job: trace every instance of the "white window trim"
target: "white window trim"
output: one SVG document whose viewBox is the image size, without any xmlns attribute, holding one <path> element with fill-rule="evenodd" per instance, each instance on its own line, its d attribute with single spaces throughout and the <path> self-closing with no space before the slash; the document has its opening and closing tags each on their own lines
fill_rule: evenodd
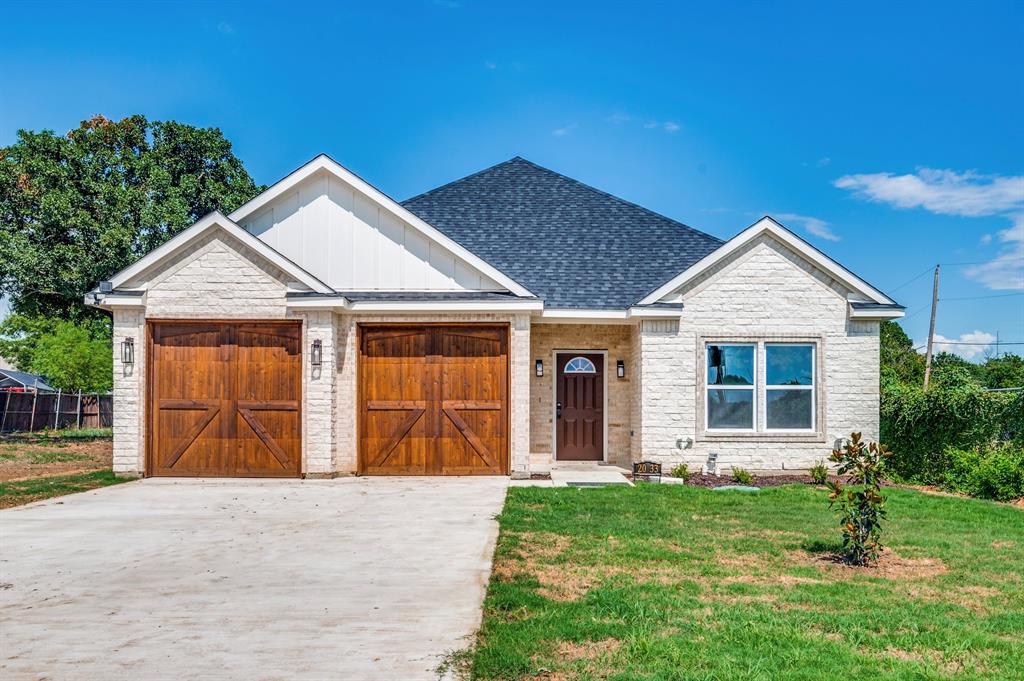
<svg viewBox="0 0 1024 681">
<path fill-rule="evenodd" d="M 704 371 L 704 421 L 705 431 L 714 434 L 744 433 L 745 434 L 758 432 L 757 427 L 759 408 L 758 393 L 759 357 L 759 348 L 757 342 L 722 342 L 706 341 L 703 351 Z M 707 350 L 709 346 L 728 347 L 750 347 L 753 351 L 753 370 L 754 382 L 749 385 L 723 384 L 711 384 L 708 378 Z M 710 413 L 708 396 L 710 391 L 719 389 L 732 390 L 742 390 L 752 392 L 752 424 L 750 428 L 712 428 L 709 423 Z"/>
<path fill-rule="evenodd" d="M 827 431 L 828 413 L 827 409 L 828 389 L 824 359 L 827 355 L 827 338 L 813 334 L 767 332 L 752 334 L 697 334 L 693 348 L 696 373 L 694 384 L 695 408 L 693 413 L 696 441 L 710 443 L 745 442 L 778 442 L 828 444 Z M 764 344 L 793 344 L 814 346 L 814 418 L 815 430 L 766 430 L 767 415 L 764 407 L 766 398 L 765 375 L 761 375 L 755 394 L 756 405 L 755 428 L 751 430 L 721 429 L 707 429 L 707 384 L 708 380 L 707 357 L 707 345 L 753 345 L 757 348 L 755 361 L 758 367 L 765 366 Z"/>
<path fill-rule="evenodd" d="M 596 368 L 592 361 L 581 355 L 579 355 L 569 359 L 563 371 L 564 373 L 575 374 L 596 374 Z M 589 369 L 569 369 L 569 365 L 577 360 L 583 360 L 589 367 Z"/>
<path fill-rule="evenodd" d="M 763 388 L 765 392 L 765 419 L 763 432 L 785 434 L 789 433 L 798 434 L 812 434 L 817 432 L 817 389 L 818 373 L 817 369 L 818 351 L 817 345 L 812 342 L 792 342 L 762 341 L 765 355 L 763 383 Z M 768 362 L 767 355 L 769 346 L 809 347 L 811 351 L 811 385 L 776 385 L 767 383 L 767 372 Z M 768 426 L 768 401 L 767 394 L 768 390 L 787 390 L 792 391 L 807 390 L 811 391 L 811 427 L 806 429 L 782 428 L 772 428 Z"/>
</svg>

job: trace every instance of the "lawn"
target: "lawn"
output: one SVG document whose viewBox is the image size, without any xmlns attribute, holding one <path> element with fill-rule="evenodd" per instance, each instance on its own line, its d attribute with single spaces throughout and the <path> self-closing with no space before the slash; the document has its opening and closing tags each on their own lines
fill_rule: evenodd
<svg viewBox="0 0 1024 681">
<path fill-rule="evenodd" d="M 890 520 L 882 537 L 888 548 L 877 568 L 854 568 L 830 561 L 838 531 L 823 490 L 806 484 L 771 488 L 755 494 L 679 486 L 639 485 L 634 488 L 512 488 L 500 518 L 501 530 L 478 643 L 463 659 L 475 679 L 804 679 L 877 677 L 899 679 L 959 678 L 1024 679 L 1024 512 L 1008 505 L 888 488 Z"/>
<path fill-rule="evenodd" d="M 28 502 L 113 484 L 122 481 L 114 477 L 111 471 L 112 446 L 110 428 L 5 434 L 0 435 L 0 508 L 20 505 Z"/>
</svg>

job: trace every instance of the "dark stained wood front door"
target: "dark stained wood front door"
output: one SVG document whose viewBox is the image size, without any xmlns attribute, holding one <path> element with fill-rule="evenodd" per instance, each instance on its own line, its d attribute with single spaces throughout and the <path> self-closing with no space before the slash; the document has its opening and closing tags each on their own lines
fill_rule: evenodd
<svg viewBox="0 0 1024 681">
<path fill-rule="evenodd" d="M 508 386 L 507 328 L 498 326 L 437 326 L 360 327 L 360 446 L 359 469 L 362 475 L 502 475 L 508 473 Z"/>
<path fill-rule="evenodd" d="M 152 322 L 150 326 L 150 422 L 147 472 L 154 476 L 286 477 L 301 475 L 301 325 L 293 322 Z"/>
<path fill-rule="evenodd" d="M 604 457 L 604 358 L 603 354 L 569 353 L 558 353 L 556 357 L 556 459 L 572 461 L 602 461 Z"/>
</svg>

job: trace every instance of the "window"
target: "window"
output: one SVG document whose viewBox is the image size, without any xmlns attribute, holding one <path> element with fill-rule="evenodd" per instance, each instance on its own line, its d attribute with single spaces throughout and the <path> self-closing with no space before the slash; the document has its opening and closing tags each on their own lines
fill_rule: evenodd
<svg viewBox="0 0 1024 681">
<path fill-rule="evenodd" d="M 812 343 L 757 342 L 743 343 L 722 342 L 706 344 L 705 426 L 707 430 L 766 432 L 814 431 L 816 427 L 816 345 Z"/>
<path fill-rule="evenodd" d="M 564 373 L 582 373 L 589 374 L 596 373 L 596 367 L 592 361 L 582 356 L 578 356 L 569 360 L 565 366 Z"/>
<path fill-rule="evenodd" d="M 707 410 L 707 421 L 707 429 L 751 430 L 755 429 L 755 364 L 755 344 L 715 344 L 707 346 Z"/>
<path fill-rule="evenodd" d="M 765 344 L 766 373 L 765 382 L 766 430 L 813 430 L 815 426 L 814 346 L 809 344 Z"/>
</svg>

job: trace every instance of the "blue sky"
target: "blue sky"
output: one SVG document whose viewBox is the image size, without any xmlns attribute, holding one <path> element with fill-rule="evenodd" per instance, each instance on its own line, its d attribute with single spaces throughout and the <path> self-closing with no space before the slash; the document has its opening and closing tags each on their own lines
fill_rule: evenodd
<svg viewBox="0 0 1024 681">
<path fill-rule="evenodd" d="M 949 347 L 977 360 L 998 331 L 1002 341 L 1024 341 L 1024 55 L 1024 4 L 1011 2 L 955 3 L 582 3 L 420 0 L 394 3 L 164 3 L 8 4 L 0 76 L 0 145 L 12 142 L 17 128 L 67 130 L 96 112 L 116 118 L 135 113 L 223 129 L 258 182 L 271 183 L 321 151 L 330 155 L 399 200 L 518 154 L 721 237 L 730 237 L 767 212 L 907 306 L 906 330 L 920 344 L 926 336 L 932 265 L 944 262 L 937 334 L 980 344 Z"/>
</svg>

